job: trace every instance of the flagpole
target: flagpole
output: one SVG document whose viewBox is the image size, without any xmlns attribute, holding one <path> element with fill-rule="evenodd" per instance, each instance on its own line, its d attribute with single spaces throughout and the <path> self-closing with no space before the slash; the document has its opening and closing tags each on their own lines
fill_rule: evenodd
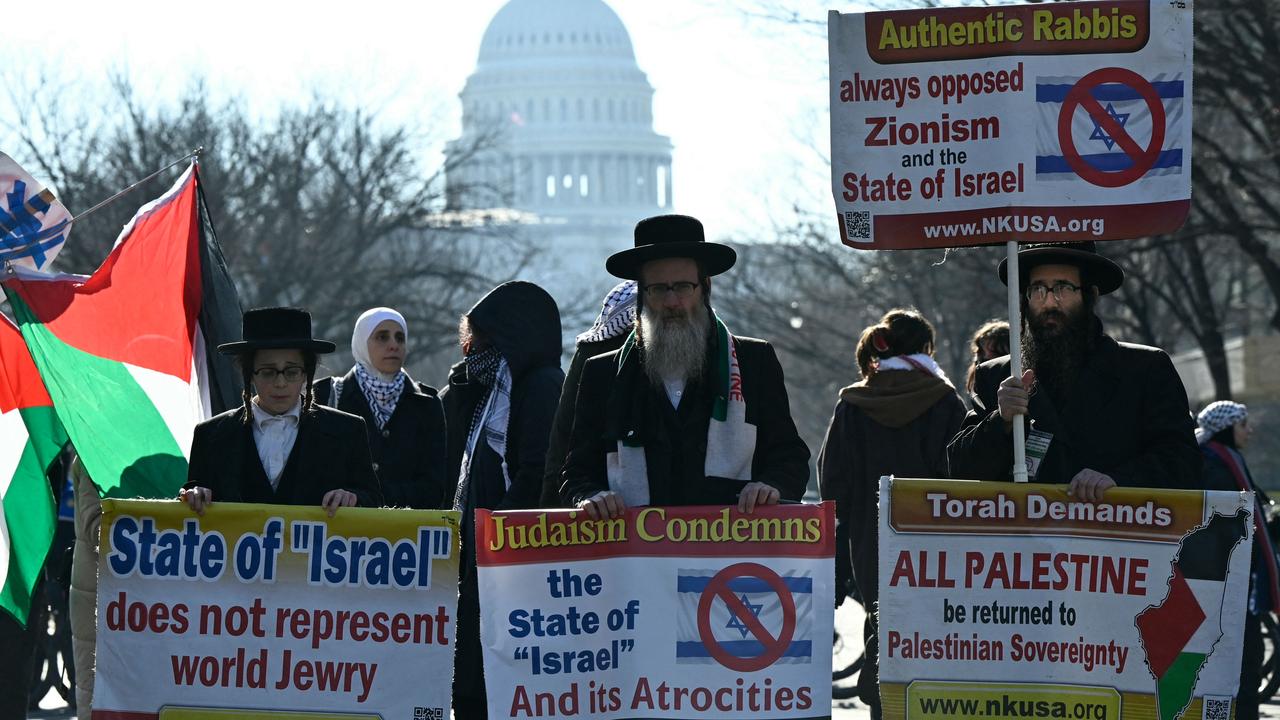
<svg viewBox="0 0 1280 720">
<path fill-rule="evenodd" d="M 198 160 L 204 149 L 202 145 L 189 153 L 142 179 L 135 182 L 127 187 L 72 218 L 72 223 L 78 221 L 120 198 L 142 185 L 183 162 L 193 158 Z"/>
<path fill-rule="evenodd" d="M 1017 253 L 1018 247 L 1017 240 L 1009 240 L 1006 244 L 1007 251 L 1006 272 L 1008 295 L 1010 358 L 1011 376 L 1020 380 L 1023 373 L 1021 350 L 1021 299 L 1020 272 Z M 1015 482 L 1028 482 L 1028 474 L 1025 449 L 1025 428 L 1022 416 L 1015 416 L 1012 427 L 1014 448 L 1013 473 Z"/>
</svg>

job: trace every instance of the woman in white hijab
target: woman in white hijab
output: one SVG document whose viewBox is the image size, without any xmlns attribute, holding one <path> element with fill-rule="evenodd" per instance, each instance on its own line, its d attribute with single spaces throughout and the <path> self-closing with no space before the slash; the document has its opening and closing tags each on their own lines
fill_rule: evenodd
<svg viewBox="0 0 1280 720">
<path fill-rule="evenodd" d="M 412 380 L 403 368 L 407 353 L 408 329 L 404 317 L 392 308 L 380 307 L 365 311 L 356 321 L 352 336 L 351 349 L 355 363 L 347 374 L 319 380 L 315 386 L 316 402 L 365 418 L 372 457 L 388 506 L 427 509 L 441 508 L 448 504 L 445 495 L 445 429 L 442 405 L 434 388 Z"/>
</svg>

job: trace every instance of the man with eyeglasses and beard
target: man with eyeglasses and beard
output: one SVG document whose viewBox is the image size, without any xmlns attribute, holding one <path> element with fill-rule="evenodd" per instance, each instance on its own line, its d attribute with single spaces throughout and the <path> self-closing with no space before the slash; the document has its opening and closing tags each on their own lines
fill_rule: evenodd
<svg viewBox="0 0 1280 720">
<path fill-rule="evenodd" d="M 1186 489 L 1199 487 L 1201 462 L 1185 390 L 1167 354 L 1156 348 L 1117 342 L 1105 333 L 1094 311 L 1098 297 L 1117 290 L 1125 279 L 1121 267 L 1097 253 L 1093 242 L 1052 245 L 1026 245 L 1018 253 L 1022 285 L 1023 359 L 1025 370 L 1021 378 L 1011 377 L 1008 355 L 979 365 L 975 376 L 975 405 L 948 449 L 951 477 L 986 480 L 1010 480 L 1012 475 L 1012 427 L 1025 415 L 1029 443 L 1049 444 L 1032 475 L 1035 482 L 1068 484 L 1071 496 L 1096 503 L 1107 489 L 1117 486 Z M 1007 264 L 1002 260 L 997 272 L 1007 284 Z"/>
<path fill-rule="evenodd" d="M 801 498 L 807 484 L 809 451 L 791 419 L 782 370 L 772 347 L 765 341 L 732 335 L 710 306 L 711 278 L 731 268 L 737 255 L 730 246 L 706 241 L 701 223 L 692 217 L 666 214 L 641 221 L 635 228 L 635 247 L 612 255 L 605 266 L 612 275 L 639 282 L 641 309 L 633 332 L 620 349 L 588 360 L 578 390 L 569 452 L 562 471 L 561 499 L 595 519 L 616 517 L 628 507 L 643 505 L 736 505 L 741 511 Z"/>
</svg>

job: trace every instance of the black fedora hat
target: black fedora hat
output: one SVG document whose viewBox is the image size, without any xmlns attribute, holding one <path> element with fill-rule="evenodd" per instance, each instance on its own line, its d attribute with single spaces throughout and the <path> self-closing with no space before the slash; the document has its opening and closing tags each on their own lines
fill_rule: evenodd
<svg viewBox="0 0 1280 720">
<path fill-rule="evenodd" d="M 1021 286 L 1025 287 L 1030 269 L 1038 265 L 1053 264 L 1075 265 L 1087 274 L 1088 283 L 1098 288 L 1099 294 L 1105 295 L 1116 290 L 1123 284 L 1124 272 L 1120 266 L 1097 252 L 1096 243 L 1092 241 L 1055 244 L 1050 243 L 1028 244 L 1020 247 L 1017 253 Z M 1001 282 L 1007 285 L 1007 257 L 999 262 L 997 270 Z"/>
<path fill-rule="evenodd" d="M 285 307 L 253 308 L 242 315 L 242 340 L 218 345 L 219 352 L 225 354 L 235 354 L 263 349 L 298 349 L 319 354 L 332 353 L 336 348 L 334 343 L 312 338 L 311 313 L 299 308 Z"/>
<path fill-rule="evenodd" d="M 736 252 L 729 246 L 705 240 L 702 223 L 690 216 L 672 214 L 651 217 L 640 221 L 635 227 L 634 238 L 635 247 L 614 254 L 607 259 L 606 268 L 609 273 L 622 279 L 639 280 L 640 269 L 643 264 L 655 260 L 675 257 L 692 259 L 699 262 L 703 270 L 708 276 L 720 274 L 733 266 L 736 261 Z"/>
</svg>

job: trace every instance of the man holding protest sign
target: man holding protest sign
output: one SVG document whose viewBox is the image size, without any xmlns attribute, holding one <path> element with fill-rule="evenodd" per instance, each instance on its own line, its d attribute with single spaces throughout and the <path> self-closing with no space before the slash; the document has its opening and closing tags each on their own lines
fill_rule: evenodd
<svg viewBox="0 0 1280 720">
<path fill-rule="evenodd" d="M 1167 354 L 1156 348 L 1117 342 L 1105 333 L 1093 310 L 1098 297 L 1120 288 L 1125 274 L 1114 262 L 1098 254 L 1092 242 L 1056 245 L 1026 245 L 1018 253 L 1022 287 L 1027 288 L 1020 305 L 1025 336 L 1021 355 L 1027 369 L 1020 378 L 1011 377 L 1009 355 L 978 366 L 975 381 L 975 404 L 948 450 L 952 477 L 1003 481 L 1011 478 L 1012 428 L 1019 415 L 1028 415 L 1028 468 L 1037 482 L 1069 483 L 1072 496 L 1097 502 L 1108 488 L 1117 487 L 1198 488 L 1201 464 L 1185 390 Z M 1005 261 L 997 268 L 1001 281 L 1008 282 Z"/>
<path fill-rule="evenodd" d="M 620 350 L 588 360 L 579 388 L 570 451 L 563 470 L 562 499 L 585 510 L 591 518 L 617 518 L 628 505 L 736 505 L 744 512 L 785 499 L 798 500 L 807 485 L 809 451 L 792 422 L 782 371 L 772 347 L 765 341 L 731 335 L 710 307 L 711 277 L 729 269 L 737 259 L 733 248 L 705 240 L 702 224 L 691 216 L 669 215 L 648 218 L 635 226 L 635 247 L 609 257 L 606 268 L 617 277 L 639 281 L 642 307 L 635 330 Z"/>
</svg>

